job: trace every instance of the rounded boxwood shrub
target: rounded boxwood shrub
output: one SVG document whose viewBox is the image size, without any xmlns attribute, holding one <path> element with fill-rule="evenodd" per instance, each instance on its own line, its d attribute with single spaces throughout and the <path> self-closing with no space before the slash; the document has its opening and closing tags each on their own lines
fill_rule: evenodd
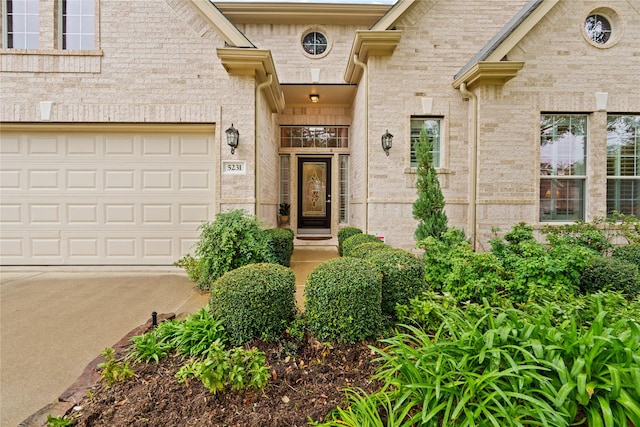
<svg viewBox="0 0 640 427">
<path fill-rule="evenodd" d="M 384 251 L 395 250 L 392 246 L 385 244 L 379 244 L 379 242 L 369 242 L 360 244 L 352 249 L 349 256 L 362 259 L 366 259 L 368 255 L 374 252 L 380 251 Z"/>
<path fill-rule="evenodd" d="M 402 249 L 394 249 L 390 250 L 381 250 L 370 253 L 365 259 L 375 264 L 382 273 L 382 314 L 396 318 L 395 308 L 397 304 L 408 304 L 410 299 L 414 298 L 420 294 L 425 289 L 424 270 L 424 263 L 414 255 L 407 251 Z M 354 252 L 365 245 L 363 244 L 354 249 Z"/>
<path fill-rule="evenodd" d="M 365 243 L 374 242 L 372 243 L 384 244 L 377 236 L 369 234 L 357 234 L 348 238 L 343 242 L 342 251 L 342 256 L 351 256 L 350 252 L 354 248 L 359 245 Z"/>
<path fill-rule="evenodd" d="M 338 251 L 340 256 L 344 255 L 343 254 L 342 247 L 344 241 L 348 238 L 354 235 L 358 234 L 362 234 L 362 230 L 356 227 L 350 226 L 340 229 L 338 232 Z"/>
<path fill-rule="evenodd" d="M 241 344 L 249 341 L 253 338 L 259 337 L 268 339 L 277 337 L 295 317 L 295 274 L 291 269 L 276 264 L 266 263 L 258 263 L 244 266 L 232 271 L 228 272 L 214 282 L 211 288 L 210 306 L 213 316 L 218 318 L 222 321 L 230 339 L 235 344 Z"/>
<path fill-rule="evenodd" d="M 636 265 L 617 258 L 596 257 L 590 266 L 583 270 L 581 275 L 579 284 L 580 290 L 584 293 L 593 293 L 599 291 L 621 291 L 627 295 L 633 296 L 640 294 L 640 274 Z"/>
<path fill-rule="evenodd" d="M 308 277 L 305 286 L 305 315 L 310 330 L 318 339 L 339 342 L 353 343 L 374 336 L 379 330 L 381 326 L 381 297 L 382 275 L 373 264 L 365 260 L 349 257 L 333 258 L 321 264 L 314 269 Z"/>
<path fill-rule="evenodd" d="M 272 229 L 268 229 L 264 230 L 267 241 L 267 246 L 271 251 L 276 263 L 286 267 L 290 266 L 291 257 L 294 249 L 294 233 L 291 229 L 285 228 L 276 228 Z"/>
<path fill-rule="evenodd" d="M 612 253 L 612 257 L 618 259 L 626 261 L 634 264 L 640 268 L 640 244 L 628 244 L 630 245 L 618 246 L 614 249 Z"/>
</svg>

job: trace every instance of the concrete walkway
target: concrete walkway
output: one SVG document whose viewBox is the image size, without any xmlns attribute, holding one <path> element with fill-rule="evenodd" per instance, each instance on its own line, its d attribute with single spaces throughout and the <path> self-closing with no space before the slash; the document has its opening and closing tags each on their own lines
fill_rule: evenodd
<svg viewBox="0 0 640 427">
<path fill-rule="evenodd" d="M 171 267 L 114 268 L 98 267 L 4 267 L 0 271 L 0 427 L 17 426 L 34 413 L 52 402 L 76 380 L 86 366 L 104 349 L 113 345 L 125 335 L 149 319 L 151 312 L 185 314 L 194 312 L 207 304 L 208 294 L 198 292 L 183 270 Z M 295 247 L 291 267 L 296 274 L 296 297 L 298 305 L 302 307 L 304 283 L 308 274 L 321 262 L 338 256 L 335 245 L 324 246 L 305 245 Z"/>
</svg>

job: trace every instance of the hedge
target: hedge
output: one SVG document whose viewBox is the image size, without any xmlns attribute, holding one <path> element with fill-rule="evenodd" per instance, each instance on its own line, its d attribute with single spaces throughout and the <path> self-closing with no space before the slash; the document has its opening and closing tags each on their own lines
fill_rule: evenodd
<svg viewBox="0 0 640 427">
<path fill-rule="evenodd" d="M 288 268 L 290 265 L 291 258 L 294 248 L 294 233 L 291 229 L 285 228 L 275 228 L 273 229 L 268 229 L 264 230 L 265 236 L 266 234 L 267 245 L 277 263 Z"/>
<path fill-rule="evenodd" d="M 383 244 L 383 243 L 377 236 L 369 234 L 357 234 L 347 238 L 343 243 L 342 248 L 342 256 L 351 256 L 351 250 L 360 244 L 372 242 L 376 243 Z"/>
<path fill-rule="evenodd" d="M 592 265 L 586 268 L 581 275 L 579 285 L 581 292 L 586 293 L 592 293 L 600 291 L 621 291 L 627 295 L 632 296 L 640 294 L 640 274 L 636 265 L 626 261 L 616 258 L 599 257 L 594 259 Z"/>
<path fill-rule="evenodd" d="M 338 251 L 340 256 L 344 255 L 343 254 L 343 242 L 348 238 L 354 235 L 358 234 L 362 234 L 362 230 L 356 227 L 350 226 L 340 229 L 338 232 Z"/>
</svg>

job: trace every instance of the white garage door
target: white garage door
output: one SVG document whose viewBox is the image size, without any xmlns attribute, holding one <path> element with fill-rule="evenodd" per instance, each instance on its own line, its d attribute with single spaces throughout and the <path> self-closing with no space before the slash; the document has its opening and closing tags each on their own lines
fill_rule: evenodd
<svg viewBox="0 0 640 427">
<path fill-rule="evenodd" d="M 16 132 L 3 131 L 0 137 L 0 257 L 3 265 L 169 265 L 191 250 L 198 236 L 197 226 L 214 215 L 214 126 L 153 126 L 143 127 L 119 126 L 95 128 L 89 126 L 43 131 L 35 125 L 32 131 Z"/>
</svg>

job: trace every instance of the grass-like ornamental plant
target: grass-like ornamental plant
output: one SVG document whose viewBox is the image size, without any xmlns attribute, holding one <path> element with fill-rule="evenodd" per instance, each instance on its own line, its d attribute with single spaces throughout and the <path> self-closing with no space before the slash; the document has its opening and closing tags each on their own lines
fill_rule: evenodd
<svg viewBox="0 0 640 427">
<path fill-rule="evenodd" d="M 356 234 L 344 240 L 342 247 L 342 256 L 351 256 L 351 251 L 357 246 L 364 243 L 373 243 L 384 244 L 377 236 L 369 234 Z"/>
<path fill-rule="evenodd" d="M 214 316 L 221 320 L 230 340 L 236 344 L 246 343 L 255 337 L 270 339 L 279 335 L 295 317 L 295 274 L 291 269 L 276 264 L 260 263 L 245 266 L 229 272 L 217 280 L 211 287 L 210 308 Z"/>
<path fill-rule="evenodd" d="M 338 237 L 338 251 L 340 256 L 343 256 L 343 244 L 346 239 L 354 235 L 358 234 L 362 234 L 362 230 L 359 228 L 351 226 L 341 228 L 338 232 L 337 239 Z"/>
<path fill-rule="evenodd" d="M 374 251 L 364 258 L 376 265 L 382 274 L 382 314 L 395 319 L 396 313 L 396 304 L 407 304 L 410 299 L 414 298 L 425 289 L 424 272 L 424 263 L 414 255 L 407 251 L 402 249 L 391 249 L 393 250 Z M 364 244 L 354 248 L 354 252 L 363 246 L 371 244 Z"/>
<path fill-rule="evenodd" d="M 291 229 L 285 228 L 276 228 L 264 230 L 266 237 L 268 249 L 272 252 L 274 261 L 282 266 L 289 267 L 290 265 L 291 258 L 294 248 L 294 233 Z"/>
<path fill-rule="evenodd" d="M 350 257 L 343 257 L 329 260 L 316 267 L 308 276 L 305 286 L 305 315 L 310 331 L 320 340 L 351 343 L 375 336 L 381 327 L 381 298 L 382 276 L 373 263 L 363 260 Z"/>
<path fill-rule="evenodd" d="M 640 424 L 640 323 L 630 319 L 611 320 L 596 296 L 596 316 L 588 327 L 583 327 L 573 319 L 554 325 L 553 312 L 542 307 L 534 315 L 511 307 L 502 308 L 470 304 L 466 309 L 452 303 L 450 297 L 430 298 L 431 305 L 425 306 L 412 304 L 409 317 L 417 315 L 420 307 L 427 309 L 426 317 L 435 329 L 430 332 L 415 326 L 400 326 L 396 335 L 380 341 L 385 347 L 377 349 L 380 365 L 374 378 L 385 383 L 379 391 L 369 395 L 353 389 L 348 394 L 348 405 L 335 411 L 325 426 L 540 426 L 567 427 L 571 425 L 581 425 L 614 427 Z"/>
<path fill-rule="evenodd" d="M 97 364 L 97 367 L 100 371 L 102 381 L 106 382 L 106 388 L 109 388 L 117 382 L 123 381 L 135 375 L 134 371 L 129 367 L 129 361 L 124 361 L 116 356 L 116 351 L 112 348 L 105 348 L 101 354 L 105 359 L 105 361 Z"/>
</svg>

